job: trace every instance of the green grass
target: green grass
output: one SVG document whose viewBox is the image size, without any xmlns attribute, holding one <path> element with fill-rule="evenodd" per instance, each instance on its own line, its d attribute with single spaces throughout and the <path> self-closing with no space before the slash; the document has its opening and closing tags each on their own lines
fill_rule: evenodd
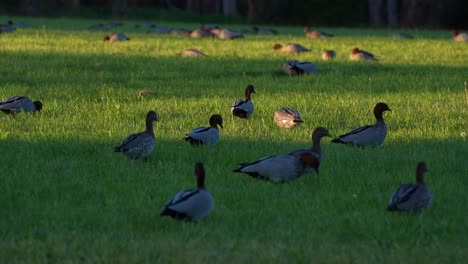
<svg viewBox="0 0 468 264">
<path fill-rule="evenodd" d="M 99 21 L 58 19 L 20 19 L 32 24 L 32 28 L 0 36 L 0 100 L 15 95 L 25 95 L 44 102 L 43 113 L 34 115 L 0 116 L 0 262 L 15 263 L 75 262 L 162 263 L 248 262 L 357 263 L 462 263 L 468 256 L 468 222 L 466 216 L 468 177 L 468 143 L 460 134 L 468 131 L 468 45 L 452 42 L 449 33 L 440 31 L 408 31 L 416 37 L 411 41 L 392 40 L 386 30 L 327 28 L 338 36 L 332 39 L 313 41 L 304 39 L 300 28 L 280 27 L 281 35 L 269 37 L 248 35 L 245 39 L 230 41 L 152 35 L 137 31 L 129 21 L 123 29 L 133 39 L 125 43 L 102 43 L 103 33 L 83 30 L 86 26 Z M 335 137 L 359 125 L 374 123 L 372 108 L 379 101 L 385 101 L 394 112 L 384 114 L 389 130 L 385 144 L 375 149 L 360 149 L 323 142 L 323 158 L 319 176 L 308 175 L 288 184 L 276 185 L 231 172 L 238 163 L 310 146 L 310 134 L 316 126 L 325 126 Z M 200 160 L 204 162 L 207 173 L 207 186 L 215 199 L 215 210 L 196 225 L 158 216 L 166 201 L 179 190 L 194 186 L 193 167 Z M 420 215 L 387 213 L 385 209 L 391 193 L 401 183 L 414 181 L 415 165 L 423 159 L 430 167 L 425 180 L 434 193 L 433 206 Z M 154 126 L 158 146 L 146 162 L 129 160 L 112 150 L 129 134 L 144 130 L 144 115 L 152 108 L 158 112 L 161 121 Z M 192 148 L 180 138 L 196 126 L 207 125 L 209 115 L 220 113 L 225 118 L 220 143 L 212 147 Z M 249 121 L 230 117 L 230 104 L 244 94 L 245 85 L 253 83 L 257 92 L 252 98 L 257 111 Z M 292 130 L 279 129 L 273 121 L 273 110 L 285 106 L 296 107 L 305 119 L 304 125 Z M 319 74 L 291 78 L 280 73 L 284 59 L 294 59 L 316 62 Z M 285 56 L 270 49 L 276 43 L 296 42 L 311 48 L 311 53 Z M 347 56 L 354 45 L 374 53 L 382 59 L 377 63 L 348 62 Z M 199 48 L 210 56 L 205 58 L 181 58 L 174 55 L 186 48 Z M 333 62 L 321 62 L 321 50 L 328 48 L 338 52 Z M 141 88 L 156 92 L 152 96 L 138 97 Z M 177 24 L 187 28 L 195 28 L 196 24 Z"/>
</svg>

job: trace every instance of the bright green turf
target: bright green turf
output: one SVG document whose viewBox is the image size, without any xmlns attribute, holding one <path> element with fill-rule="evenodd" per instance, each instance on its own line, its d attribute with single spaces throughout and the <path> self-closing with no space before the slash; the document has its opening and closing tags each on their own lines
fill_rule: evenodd
<svg viewBox="0 0 468 264">
<path fill-rule="evenodd" d="M 282 27 L 278 36 L 247 36 L 242 40 L 224 41 L 155 35 L 138 32 L 129 21 L 123 29 L 133 39 L 125 43 L 102 43 L 104 33 L 82 30 L 96 21 L 57 19 L 23 19 L 35 27 L 0 36 L 0 100 L 15 95 L 25 95 L 44 102 L 44 112 L 34 115 L 19 114 L 15 119 L 0 114 L 0 262 L 138 262 L 248 262 L 261 261 L 333 263 L 437 263 L 464 262 L 468 256 L 468 224 L 466 210 L 468 203 L 468 143 L 461 133 L 468 133 L 468 44 L 454 43 L 446 31 L 407 31 L 416 37 L 412 40 L 392 40 L 386 30 L 326 29 L 338 36 L 332 39 L 311 41 L 304 38 L 300 28 Z M 357 149 L 324 141 L 320 175 L 307 175 L 289 184 L 275 185 L 230 172 L 238 163 L 310 146 L 310 134 L 316 126 L 325 126 L 335 137 L 359 125 L 374 123 L 372 108 L 379 101 L 385 101 L 393 111 L 384 115 L 390 130 L 385 143 L 376 149 Z M 158 216 L 166 201 L 180 189 L 194 187 L 193 167 L 198 160 L 204 162 L 207 173 L 207 186 L 215 198 L 215 210 L 198 224 L 181 222 Z M 385 210 L 390 195 L 400 183 L 414 181 L 415 165 L 423 159 L 430 167 L 425 179 L 434 196 L 432 207 L 420 215 L 389 213 Z M 144 130 L 144 115 L 152 108 L 158 112 L 161 120 L 154 126 L 158 146 L 146 162 L 129 160 L 112 150 L 129 134 Z M 225 122 L 219 144 L 213 147 L 193 148 L 181 139 L 191 129 L 208 123 L 209 116 L 220 112 Z M 230 103 L 243 96 L 245 85 L 252 83 L 257 90 L 252 99 L 257 109 L 250 121 L 231 118 Z M 305 120 L 304 126 L 291 130 L 281 130 L 273 121 L 273 110 L 286 106 L 297 108 Z M 283 75 L 281 69 L 285 59 L 307 60 L 317 64 L 319 74 L 292 78 Z M 312 52 L 299 55 L 285 55 L 271 50 L 275 42 L 295 42 L 311 48 Z M 346 56 L 355 45 L 382 58 L 378 63 L 349 62 Z M 174 55 L 186 48 L 199 48 L 210 56 L 205 58 L 181 58 Z M 322 49 L 335 49 L 338 57 L 332 62 L 320 61 Z M 153 96 L 141 97 L 137 94 L 142 88 L 154 91 Z M 198 25 L 179 24 L 192 29 Z"/>
</svg>

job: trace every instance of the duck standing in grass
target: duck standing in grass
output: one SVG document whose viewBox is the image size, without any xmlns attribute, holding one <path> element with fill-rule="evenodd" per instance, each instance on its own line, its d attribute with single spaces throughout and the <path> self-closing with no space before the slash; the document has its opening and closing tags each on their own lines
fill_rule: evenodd
<svg viewBox="0 0 468 264">
<path fill-rule="evenodd" d="M 313 168 L 318 174 L 318 170 L 320 161 L 310 153 L 304 152 L 297 157 L 289 154 L 285 154 L 265 157 L 255 161 L 240 164 L 238 168 L 232 171 L 235 172 L 244 173 L 255 178 L 263 179 L 277 183 L 287 182 L 295 179 L 309 172 L 309 168 Z"/>
<path fill-rule="evenodd" d="M 351 53 L 349 55 L 350 60 L 356 61 L 363 60 L 369 60 L 378 61 L 378 59 L 373 54 L 366 51 L 361 50 L 358 48 L 353 48 Z"/>
<path fill-rule="evenodd" d="M 322 59 L 325 60 L 330 60 L 335 58 L 336 56 L 336 55 L 335 51 L 331 50 L 325 50 L 322 54 Z"/>
<path fill-rule="evenodd" d="M 336 143 L 348 144 L 352 145 L 361 146 L 376 146 L 381 145 L 384 141 L 386 137 L 387 131 L 387 127 L 385 122 L 383 118 L 383 111 L 391 111 L 387 104 L 381 102 L 375 105 L 373 112 L 375 117 L 377 121 L 374 125 L 368 125 L 357 128 L 351 131 L 332 140 L 331 142 Z"/>
<path fill-rule="evenodd" d="M 105 36 L 103 40 L 104 41 L 114 42 L 115 41 L 124 41 L 131 40 L 123 33 L 113 33 L 109 36 Z"/>
<path fill-rule="evenodd" d="M 304 32 L 307 38 L 311 39 L 326 38 L 334 37 L 334 35 L 329 33 L 324 32 L 316 30 L 312 31 L 309 27 L 305 27 L 304 30 Z"/>
<path fill-rule="evenodd" d="M 251 94 L 256 92 L 255 91 L 254 86 L 250 84 L 246 87 L 245 94 L 245 98 L 236 100 L 231 107 L 231 111 L 233 115 L 242 118 L 248 118 L 253 114 L 254 110 L 254 105 L 252 101 L 251 100 Z"/>
<path fill-rule="evenodd" d="M 424 180 L 424 174 L 427 170 L 427 166 L 424 162 L 420 162 L 417 166 L 416 173 L 416 184 L 403 184 L 399 186 L 390 199 L 389 204 L 386 210 L 393 211 L 416 211 L 427 208 L 430 206 L 432 198 L 432 194 L 429 188 L 425 185 Z"/>
<path fill-rule="evenodd" d="M 20 111 L 29 112 L 33 112 L 37 111 L 40 112 L 43 106 L 42 102 L 40 101 L 35 101 L 33 102 L 30 98 L 23 96 L 13 96 L 1 102 L 0 103 L 0 110 L 6 114 L 16 114 L 22 112 Z"/>
<path fill-rule="evenodd" d="M 305 74 L 310 73 L 316 73 L 317 71 L 317 67 L 313 63 L 307 62 L 302 62 L 294 60 L 287 60 L 283 65 L 283 71 L 288 75 L 293 76 Z"/>
<path fill-rule="evenodd" d="M 221 115 L 215 114 L 210 117 L 209 121 L 210 127 L 200 127 L 196 128 L 185 136 L 184 140 L 188 142 L 193 146 L 197 145 L 208 144 L 216 144 L 219 140 L 219 133 L 218 124 L 223 129 L 223 121 Z"/>
<path fill-rule="evenodd" d="M 114 148 L 114 152 L 123 152 L 128 158 L 135 159 L 146 159 L 153 151 L 155 147 L 156 143 L 153 126 L 153 121 L 160 121 L 155 111 L 149 111 L 146 116 L 146 130 L 142 132 L 134 134 L 129 135 L 120 145 Z"/>
<path fill-rule="evenodd" d="M 277 125 L 282 128 L 291 128 L 299 125 L 304 122 L 299 112 L 295 109 L 286 107 L 287 108 L 281 108 L 276 110 L 274 115 L 274 119 Z"/>
<path fill-rule="evenodd" d="M 283 46 L 280 44 L 275 44 L 273 47 L 274 50 L 281 50 L 282 52 L 289 53 L 295 53 L 306 52 L 310 51 L 310 50 L 298 44 L 290 43 Z"/>
<path fill-rule="evenodd" d="M 468 42 L 468 34 L 464 33 L 460 33 L 456 30 L 452 30 L 451 32 L 454 40 L 456 42 Z"/>
<path fill-rule="evenodd" d="M 205 170 L 202 163 L 198 162 L 195 166 L 195 174 L 197 178 L 197 188 L 180 191 L 166 204 L 164 209 L 161 213 L 161 216 L 170 216 L 175 219 L 179 219 L 191 221 L 197 221 L 207 216 L 212 210 L 214 206 L 214 200 L 211 194 L 205 189 Z"/>
</svg>

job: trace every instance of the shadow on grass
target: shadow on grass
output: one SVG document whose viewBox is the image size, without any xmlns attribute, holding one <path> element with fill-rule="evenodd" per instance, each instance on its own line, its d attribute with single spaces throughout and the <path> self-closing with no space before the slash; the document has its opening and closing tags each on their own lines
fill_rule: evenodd
<svg viewBox="0 0 468 264">
<path fill-rule="evenodd" d="M 143 88 L 157 88 L 158 97 L 197 97 L 221 92 L 226 88 L 226 84 L 236 84 L 242 87 L 249 83 L 256 83 L 260 85 L 274 85 L 279 87 L 297 82 L 306 82 L 325 90 L 336 91 L 336 87 L 330 85 L 345 85 L 348 92 L 363 93 L 363 86 L 368 87 L 373 81 L 375 92 L 386 91 L 400 85 L 411 86 L 412 92 L 436 90 L 443 87 L 461 87 L 466 71 L 466 67 L 431 65 L 401 65 L 377 63 L 357 63 L 336 61 L 331 63 L 317 62 L 319 73 L 297 77 L 290 77 L 280 73 L 285 59 L 278 57 L 268 59 L 222 58 L 206 58 L 202 59 L 132 55 L 79 55 L 73 54 L 9 52 L 4 58 L 0 71 L 3 86 L 26 87 L 35 90 L 39 94 L 42 89 L 53 88 L 55 94 L 63 98 L 71 96 L 78 89 L 89 91 L 85 96 L 95 97 L 97 93 L 102 95 L 102 90 L 111 89 L 124 92 L 130 90 L 138 91 Z M 266 89 L 268 93 L 282 92 L 280 89 Z"/>
</svg>

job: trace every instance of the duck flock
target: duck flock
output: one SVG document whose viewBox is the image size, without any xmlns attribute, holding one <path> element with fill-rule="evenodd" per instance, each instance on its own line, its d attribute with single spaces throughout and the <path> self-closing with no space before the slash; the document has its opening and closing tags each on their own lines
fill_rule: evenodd
<svg viewBox="0 0 468 264">
<path fill-rule="evenodd" d="M 325 127 L 316 127 L 312 134 L 312 146 L 308 149 L 294 150 L 288 153 L 274 155 L 239 164 L 232 172 L 246 174 L 255 178 L 277 183 L 289 182 L 309 173 L 319 173 L 319 168 L 322 157 L 320 141 L 324 137 L 333 137 Z M 195 163 L 196 188 L 180 191 L 166 204 L 160 215 L 193 221 L 197 221 L 209 215 L 214 206 L 214 199 L 205 186 L 205 169 L 202 162 Z M 416 182 L 399 186 L 391 196 L 387 209 L 391 211 L 419 211 L 430 206 L 432 198 L 432 193 L 424 182 L 424 174 L 427 170 L 426 162 L 419 162 L 416 167 Z M 376 119 L 375 124 L 360 126 L 340 136 L 333 138 L 331 142 L 362 148 L 376 147 L 384 143 L 388 129 L 383 117 L 384 112 L 392 111 L 386 103 L 380 102 L 374 106 L 373 113 Z M 160 120 L 156 111 L 149 111 L 145 119 L 146 131 L 129 135 L 119 145 L 115 147 L 113 151 L 122 153 L 129 158 L 144 160 L 156 149 L 156 140 L 152 123 Z M 207 25 L 191 31 L 178 28 L 158 27 L 150 23 L 142 23 L 135 26 L 160 34 L 175 34 L 190 37 L 210 37 L 224 39 L 230 39 L 241 38 L 246 32 L 223 29 L 213 25 Z M 209 127 L 198 127 L 187 133 L 183 139 L 195 147 L 206 145 L 213 145 L 219 142 L 220 138 L 219 127 L 223 128 L 223 117 L 218 114 L 214 114 L 208 119 Z M 25 96 L 13 96 L 0 102 L 0 110 L 8 115 L 15 115 L 21 112 L 40 112 L 44 106 L 41 101 L 35 101 Z M 245 89 L 244 99 L 235 100 L 230 107 L 232 116 L 243 119 L 249 119 L 254 113 L 255 108 L 251 96 L 256 93 L 254 85 L 250 84 Z M 273 115 L 276 123 L 279 127 L 289 129 L 297 126 L 304 122 L 299 112 L 291 107 L 284 107 L 276 110 Z M 318 71 L 313 63 L 291 60 L 285 62 L 283 66 L 284 72 L 289 75 L 300 75 L 306 73 L 313 73 Z M 349 55 L 349 60 L 378 60 L 373 54 L 354 47 Z M 275 44 L 272 49 L 296 53 L 310 50 L 298 44 L 290 43 L 285 45 Z M 304 30 L 306 38 L 331 38 L 334 34 L 318 31 L 312 31 L 307 26 Z M 122 25 L 116 22 L 89 26 L 89 30 L 109 30 Z M 123 33 L 113 33 L 104 37 L 104 41 L 126 41 L 131 40 Z M 184 56 L 206 56 L 202 51 L 195 49 L 187 49 L 177 55 Z M 15 23 L 10 21 L 4 25 L 0 25 L 0 33 L 15 32 Z M 274 29 L 253 27 L 253 34 L 278 34 Z M 468 34 L 452 32 L 455 41 L 468 42 Z M 336 53 L 332 50 L 325 50 L 322 55 L 323 60 L 330 60 L 336 57 Z M 400 33 L 395 37 L 402 38 L 412 38 L 409 34 Z M 27 27 L 25 23 L 18 22 L 16 26 Z"/>
</svg>

